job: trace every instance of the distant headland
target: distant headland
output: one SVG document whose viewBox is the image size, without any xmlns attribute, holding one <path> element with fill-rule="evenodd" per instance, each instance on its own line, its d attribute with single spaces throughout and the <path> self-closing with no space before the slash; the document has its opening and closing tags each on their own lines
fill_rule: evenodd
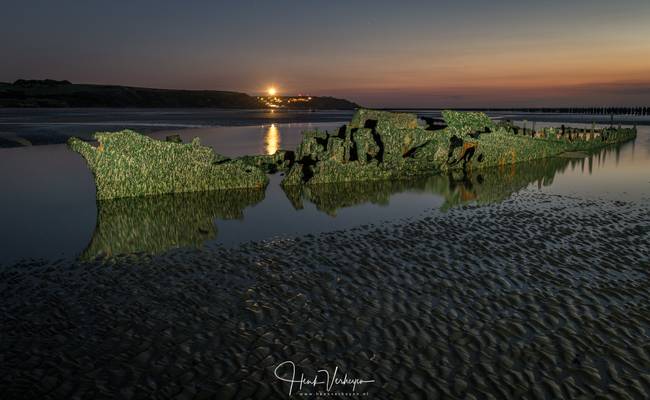
<svg viewBox="0 0 650 400">
<path fill-rule="evenodd" d="M 28 107 L 32 108 L 45 107 L 108 107 L 179 108 L 184 107 L 248 109 L 258 109 L 275 108 L 305 110 L 351 110 L 360 106 L 347 100 L 331 97 L 303 96 L 288 96 L 258 97 L 239 92 L 208 90 L 186 90 L 160 89 L 110 85 L 88 84 L 75 84 L 65 80 L 31 80 L 19 79 L 12 83 L 0 82 L 0 107 Z"/>
</svg>

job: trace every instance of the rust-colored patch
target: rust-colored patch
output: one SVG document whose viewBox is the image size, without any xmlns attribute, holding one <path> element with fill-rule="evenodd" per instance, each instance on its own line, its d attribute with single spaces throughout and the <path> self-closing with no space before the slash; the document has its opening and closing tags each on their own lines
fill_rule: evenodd
<svg viewBox="0 0 650 400">
<path fill-rule="evenodd" d="M 460 197 L 463 202 L 471 201 L 476 199 L 477 197 L 476 193 L 473 192 L 465 189 L 466 188 L 462 187 L 460 189 Z"/>
<path fill-rule="evenodd" d="M 478 143 L 474 142 L 465 142 L 464 141 L 463 146 L 459 159 L 461 160 L 465 158 L 466 156 L 467 151 L 468 151 L 471 149 L 475 149 L 478 147 Z"/>
<path fill-rule="evenodd" d="M 474 142 L 464 142 L 463 145 L 463 152 L 464 152 L 471 148 L 476 148 L 478 147 L 478 143 Z"/>
<path fill-rule="evenodd" d="M 498 166 L 501 173 L 504 169 L 505 165 L 506 162 L 504 157 L 500 157 L 498 161 Z"/>
<path fill-rule="evenodd" d="M 104 151 L 104 147 L 103 143 L 100 142 L 98 148 L 97 146 L 97 151 L 101 153 Z"/>
<path fill-rule="evenodd" d="M 516 172 L 515 168 L 516 158 L 516 152 L 514 148 L 512 149 L 511 150 L 511 162 L 510 177 L 514 177 Z"/>
</svg>

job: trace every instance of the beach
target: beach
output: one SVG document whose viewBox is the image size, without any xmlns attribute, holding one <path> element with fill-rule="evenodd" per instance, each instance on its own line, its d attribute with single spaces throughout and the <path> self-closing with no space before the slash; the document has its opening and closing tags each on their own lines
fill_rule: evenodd
<svg viewBox="0 0 650 400">
<path fill-rule="evenodd" d="M 300 399 L 625 400 L 650 399 L 650 40 L 650 0 L 529 2 L 468 0 L 460 2 L 203 2 L 199 4 L 135 2 L 4 2 L 0 16 L 3 61 L 0 65 L 0 400 L 293 400 Z"/>
<path fill-rule="evenodd" d="M 596 201 L 524 191 L 501 203 L 487 206 L 465 206 L 434 217 L 425 212 L 418 218 L 290 239 L 249 243 L 233 248 L 214 246 L 198 250 L 175 251 L 156 256 L 132 255 L 91 262 L 23 262 L 2 269 L 2 365 L 0 386 L 4 398 L 110 398 L 117 392 L 124 398 L 286 398 L 288 386 L 272 375 L 276 365 L 290 359 L 308 373 L 326 367 L 376 381 L 356 388 L 371 398 L 393 398 L 401 392 L 409 398 L 457 397 L 462 398 L 645 398 L 650 391 L 648 328 L 650 230 L 648 202 Z"/>
<path fill-rule="evenodd" d="M 647 398 L 650 392 L 649 301 L 650 229 L 650 130 L 642 125 L 636 141 L 598 151 L 479 171 L 460 180 L 444 175 L 398 181 L 315 186 L 296 192 L 279 188 L 280 175 L 273 176 L 266 191 L 214 192 L 95 202 L 92 179 L 81 159 L 60 144 L 4 149 L 2 183 L 12 196 L 4 198 L 2 237 L 7 246 L 0 262 L 0 398 L 165 398 L 192 399 L 359 398 L 387 399 L 404 398 Z M 265 152 L 270 147 L 296 143 L 301 130 L 311 125 L 291 123 L 242 127 L 205 127 L 174 131 L 185 139 L 195 136 L 227 154 Z M 318 122 L 321 129 L 333 129 L 338 122 Z M 151 132 L 162 139 L 169 131 Z"/>
</svg>

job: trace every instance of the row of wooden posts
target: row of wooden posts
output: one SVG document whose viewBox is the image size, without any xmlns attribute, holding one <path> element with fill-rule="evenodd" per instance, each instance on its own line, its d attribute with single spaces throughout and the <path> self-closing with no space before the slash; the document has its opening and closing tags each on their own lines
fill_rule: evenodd
<svg viewBox="0 0 650 400">
<path fill-rule="evenodd" d="M 582 128 L 566 127 L 563 123 L 558 130 L 554 132 L 557 139 L 566 137 L 571 140 L 575 138 L 582 138 L 588 140 L 603 136 L 608 129 L 595 129 L 595 123 L 592 123 L 591 129 Z M 545 138 L 550 136 L 551 128 L 544 128 L 540 131 L 536 130 L 534 120 L 532 125 L 532 129 L 527 129 L 526 122 L 525 120 L 522 128 L 522 135 L 529 135 L 532 137 L 541 137 Z M 514 133 L 517 134 L 519 129 L 516 127 Z M 620 130 L 621 126 L 619 125 L 618 129 Z"/>
<path fill-rule="evenodd" d="M 481 109 L 484 111 L 512 111 L 519 112 L 542 113 L 564 113 L 579 114 L 602 115 L 632 115 L 643 116 L 650 115 L 650 107 L 646 106 L 640 106 L 636 107 L 579 107 L 557 108 L 511 108 L 507 109 L 501 108 L 495 108 Z"/>
</svg>

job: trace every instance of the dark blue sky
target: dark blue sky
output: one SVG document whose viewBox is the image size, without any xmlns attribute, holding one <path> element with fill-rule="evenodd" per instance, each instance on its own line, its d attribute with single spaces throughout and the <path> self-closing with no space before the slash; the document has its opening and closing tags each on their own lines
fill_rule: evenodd
<svg viewBox="0 0 650 400">
<path fill-rule="evenodd" d="M 68 79 L 74 82 L 121 84 L 162 88 L 223 89 L 258 93 L 273 83 L 285 94 L 301 93 L 342 96 L 370 106 L 422 106 L 591 105 L 650 103 L 650 0 L 600 1 L 537 1 L 530 5 L 520 1 L 460 1 L 448 2 L 416 1 L 302 1 L 175 2 L 155 1 L 107 2 L 94 1 L 0 2 L 0 55 L 0 82 L 26 78 Z"/>
</svg>

